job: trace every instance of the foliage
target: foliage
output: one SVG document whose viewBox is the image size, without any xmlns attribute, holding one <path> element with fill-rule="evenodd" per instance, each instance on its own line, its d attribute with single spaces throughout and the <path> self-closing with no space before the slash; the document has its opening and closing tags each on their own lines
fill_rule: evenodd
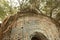
<svg viewBox="0 0 60 40">
<path fill-rule="evenodd" d="M 16 9 L 18 8 L 14 7 L 13 7 L 9 4 L 12 4 L 8 2 L 10 1 L 4 0 L 0 0 L 0 20 L 4 19 L 6 16 L 16 13 Z"/>
<path fill-rule="evenodd" d="M 19 11 L 30 8 L 32 9 L 36 9 L 40 11 L 39 12 L 47 16 L 51 17 L 55 19 L 57 18 L 60 19 L 60 14 L 59 16 L 60 12 L 60 0 L 15 0 L 18 2 L 17 5 L 19 3 L 19 6 L 14 5 L 16 6 L 12 6 L 17 2 L 14 3 L 12 0 L 6 1 L 8 0 L 0 0 L 0 18 L 4 18 L 8 13 L 8 15 L 15 14 L 19 8 Z"/>
<path fill-rule="evenodd" d="M 22 0 L 22 4 L 19 5 L 21 5 L 20 8 L 20 9 L 24 8 L 22 9 L 29 7 L 33 6 L 31 7 L 35 8 L 34 7 L 37 9 L 43 14 L 47 16 L 51 17 L 55 19 L 57 18 L 60 19 L 60 17 L 56 17 L 59 16 L 60 16 L 59 13 L 60 15 L 60 0 L 28 0 L 30 1 L 27 0 Z M 23 2 L 25 1 L 25 3 Z M 28 2 L 27 3 L 27 1 L 28 1 Z"/>
</svg>

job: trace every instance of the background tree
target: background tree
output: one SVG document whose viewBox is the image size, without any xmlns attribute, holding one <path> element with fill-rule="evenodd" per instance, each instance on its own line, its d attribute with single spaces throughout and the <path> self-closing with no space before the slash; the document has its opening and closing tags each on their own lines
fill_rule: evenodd
<svg viewBox="0 0 60 40">
<path fill-rule="evenodd" d="M 60 17 L 56 17 L 60 14 L 60 0 L 15 0 L 18 2 L 14 2 L 14 0 L 8 0 L 10 1 L 6 0 L 0 0 L 0 19 L 3 19 L 5 16 L 17 13 L 18 9 L 20 10 L 18 11 L 27 11 L 29 9 L 33 9 L 40 13 L 53 18 L 55 19 L 58 18 L 57 21 L 59 18 Z M 19 4 L 18 5 L 18 3 L 19 3 Z M 16 5 L 15 6 L 15 4 L 16 4 Z M 16 6 L 17 5 L 19 6 Z"/>
<path fill-rule="evenodd" d="M 11 0 L 7 1 L 9 0 L 0 0 L 0 18 L 1 22 L 6 16 L 12 15 L 10 14 L 15 14 L 17 10 L 17 8 L 16 7 L 12 7 L 13 5 L 12 6 L 12 1 Z M 10 1 L 10 2 L 9 3 L 9 1 Z"/>
</svg>

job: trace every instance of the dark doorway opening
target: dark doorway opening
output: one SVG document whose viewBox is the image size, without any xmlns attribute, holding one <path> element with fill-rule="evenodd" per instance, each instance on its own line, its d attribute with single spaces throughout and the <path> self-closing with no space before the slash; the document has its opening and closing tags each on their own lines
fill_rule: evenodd
<svg viewBox="0 0 60 40">
<path fill-rule="evenodd" d="M 48 40 L 48 38 L 44 35 L 41 33 L 37 32 L 34 34 L 33 35 L 31 38 L 31 40 Z"/>
<path fill-rule="evenodd" d="M 41 40 L 41 38 L 36 37 L 32 37 L 31 40 Z"/>
</svg>

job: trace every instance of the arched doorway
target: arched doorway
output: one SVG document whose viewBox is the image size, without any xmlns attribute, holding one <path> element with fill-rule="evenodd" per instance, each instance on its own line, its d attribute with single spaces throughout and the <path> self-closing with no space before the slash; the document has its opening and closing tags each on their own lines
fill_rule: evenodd
<svg viewBox="0 0 60 40">
<path fill-rule="evenodd" d="M 37 33 L 33 34 L 33 36 L 31 38 L 31 40 L 48 40 L 48 38 L 46 36 L 41 33 Z"/>
<path fill-rule="evenodd" d="M 41 38 L 36 37 L 32 37 L 31 40 L 41 40 Z"/>
</svg>

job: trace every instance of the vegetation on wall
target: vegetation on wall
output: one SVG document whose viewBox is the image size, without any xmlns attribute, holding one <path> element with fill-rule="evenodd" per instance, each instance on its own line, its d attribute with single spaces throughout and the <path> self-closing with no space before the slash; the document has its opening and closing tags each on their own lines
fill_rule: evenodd
<svg viewBox="0 0 60 40">
<path fill-rule="evenodd" d="M 10 15 L 13 14 L 17 13 L 18 9 L 20 10 L 18 11 L 25 10 L 26 11 L 28 9 L 35 9 L 42 14 L 46 15 L 47 16 L 51 17 L 57 20 L 60 20 L 60 0 L 16 0 L 16 2 L 15 2 L 12 0 L 0 0 L 0 20 L 4 19 L 5 17 Z"/>
</svg>

